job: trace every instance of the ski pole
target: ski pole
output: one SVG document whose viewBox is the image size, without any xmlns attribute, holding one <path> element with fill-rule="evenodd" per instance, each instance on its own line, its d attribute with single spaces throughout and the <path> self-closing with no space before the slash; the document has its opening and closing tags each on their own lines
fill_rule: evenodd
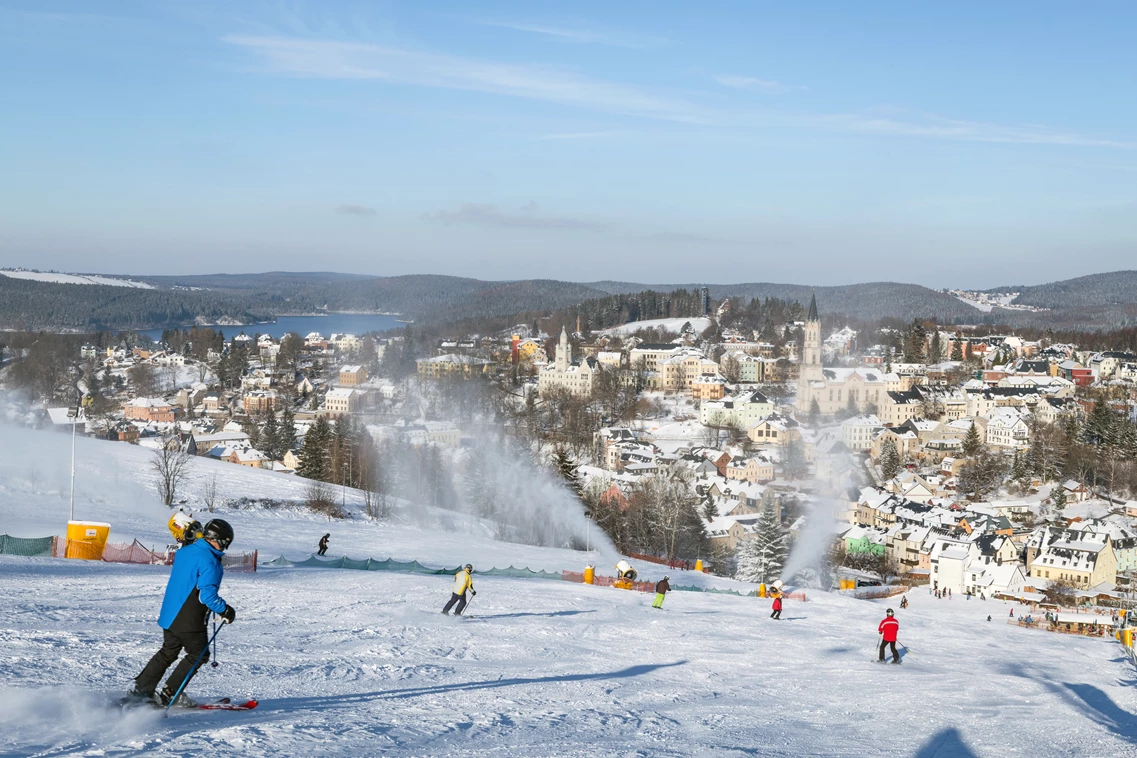
<svg viewBox="0 0 1137 758">
<path fill-rule="evenodd" d="M 183 680 L 177 691 L 173 696 L 165 708 L 163 714 L 163 718 L 168 718 L 168 711 L 177 700 L 183 690 L 188 683 L 195 672 L 199 663 L 217 636 L 220 630 L 225 625 L 223 624 L 216 629 L 206 645 L 199 654 L 192 667 Z"/>
<path fill-rule="evenodd" d="M 219 663 L 217 659 L 217 643 L 216 638 L 219 625 L 215 620 L 213 623 L 213 649 L 211 667 L 215 668 L 219 667 Z M 217 614 L 211 614 L 214 616 Z"/>
<path fill-rule="evenodd" d="M 463 615 L 471 608 L 473 603 L 476 598 L 476 595 L 470 598 L 470 600 L 467 604 L 463 609 L 461 615 Z"/>
</svg>

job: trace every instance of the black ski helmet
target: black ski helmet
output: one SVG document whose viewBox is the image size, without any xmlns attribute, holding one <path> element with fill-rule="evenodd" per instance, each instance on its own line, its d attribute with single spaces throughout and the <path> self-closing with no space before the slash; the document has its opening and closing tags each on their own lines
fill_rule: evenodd
<svg viewBox="0 0 1137 758">
<path fill-rule="evenodd" d="M 893 609 L 889 608 L 888 608 L 886 612 L 886 615 L 890 617 L 895 615 Z"/>
<path fill-rule="evenodd" d="M 231 525 L 226 521 L 222 519 L 213 519 L 206 524 L 202 537 L 208 541 L 213 540 L 217 542 L 220 550 L 226 551 L 234 539 L 234 531 Z"/>
<path fill-rule="evenodd" d="M 472 564 L 467 563 L 464 567 L 464 570 L 468 572 L 472 572 L 473 568 Z"/>
</svg>

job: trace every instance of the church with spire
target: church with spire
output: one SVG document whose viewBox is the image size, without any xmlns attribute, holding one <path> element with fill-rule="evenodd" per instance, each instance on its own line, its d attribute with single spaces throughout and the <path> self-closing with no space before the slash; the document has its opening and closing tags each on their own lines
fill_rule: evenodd
<svg viewBox="0 0 1137 758">
<path fill-rule="evenodd" d="M 796 403 L 799 419 L 808 414 L 815 400 L 820 415 L 835 415 L 851 409 L 861 413 L 874 412 L 887 400 L 886 391 L 900 388 L 891 386 L 896 379 L 875 368 L 827 368 L 822 365 L 822 348 L 821 325 L 815 296 L 813 294 L 805 323 L 796 399 Z"/>
<path fill-rule="evenodd" d="M 584 397 L 591 397 L 601 367 L 593 357 L 585 357 L 577 363 L 573 362 L 571 345 L 566 331 L 563 327 L 555 353 L 554 360 L 539 371 L 538 386 L 539 394 L 544 395 L 549 392 L 561 391 Z"/>
</svg>

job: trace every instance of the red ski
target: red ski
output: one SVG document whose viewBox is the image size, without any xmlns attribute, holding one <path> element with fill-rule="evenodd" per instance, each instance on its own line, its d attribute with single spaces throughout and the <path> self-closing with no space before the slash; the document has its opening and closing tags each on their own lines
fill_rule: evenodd
<svg viewBox="0 0 1137 758">
<path fill-rule="evenodd" d="M 254 699 L 239 703 L 232 702 L 230 698 L 224 698 L 220 700 L 210 703 L 206 703 L 197 705 L 197 709 L 202 710 L 238 710 L 236 711 L 250 710 L 256 708 L 259 703 Z"/>
</svg>

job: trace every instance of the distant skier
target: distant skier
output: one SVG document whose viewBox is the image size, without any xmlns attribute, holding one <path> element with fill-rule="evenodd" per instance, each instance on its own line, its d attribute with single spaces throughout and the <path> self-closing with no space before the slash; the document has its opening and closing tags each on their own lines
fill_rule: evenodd
<svg viewBox="0 0 1137 758">
<path fill-rule="evenodd" d="M 885 662 L 885 652 L 886 646 L 890 646 L 892 655 L 892 663 L 899 664 L 900 660 L 896 645 L 898 636 L 899 622 L 895 619 L 893 609 L 889 608 L 886 612 L 886 618 L 878 625 L 878 632 L 881 636 L 881 640 L 879 648 L 879 662 Z"/>
<path fill-rule="evenodd" d="M 331 533 L 327 533 L 319 540 L 318 547 L 318 556 L 324 556 L 328 548 L 328 541 Z"/>
<path fill-rule="evenodd" d="M 901 601 L 900 604 L 901 609 L 906 609 L 908 606 L 908 602 L 906 598 L 906 596 L 904 596 Z"/>
<path fill-rule="evenodd" d="M 662 580 L 656 583 L 655 588 L 656 595 L 652 607 L 654 608 L 661 609 L 667 592 L 671 590 L 669 582 L 669 577 L 665 575 Z"/>
<path fill-rule="evenodd" d="M 774 595 L 772 607 L 771 619 L 780 620 L 782 609 L 782 594 L 779 592 Z"/>
<path fill-rule="evenodd" d="M 210 610 L 228 623 L 235 622 L 236 610 L 217 594 L 223 577 L 221 557 L 234 538 L 234 532 L 229 522 L 216 518 L 206 524 L 201 538 L 177 551 L 165 592 L 158 622 L 163 629 L 163 645 L 135 679 L 135 686 L 129 696 L 140 701 L 155 701 L 164 706 L 169 705 L 181 687 L 177 705 L 193 706 L 193 702 L 185 695 L 185 687 L 196 673 L 195 660 L 199 667 L 209 661 L 207 619 Z M 185 655 L 167 680 L 165 687 L 155 697 L 155 689 L 166 671 L 184 648 Z"/>
<path fill-rule="evenodd" d="M 989 623 L 992 619 L 992 616 L 990 615 L 988 615 L 987 620 Z"/>
<path fill-rule="evenodd" d="M 454 615 L 461 615 L 467 604 L 466 593 L 468 589 L 472 597 L 477 595 L 473 587 L 471 574 L 473 568 L 471 564 L 466 564 L 455 576 L 455 580 L 452 595 L 442 611 L 443 615 L 449 615 L 450 609 L 457 603 Z"/>
</svg>

